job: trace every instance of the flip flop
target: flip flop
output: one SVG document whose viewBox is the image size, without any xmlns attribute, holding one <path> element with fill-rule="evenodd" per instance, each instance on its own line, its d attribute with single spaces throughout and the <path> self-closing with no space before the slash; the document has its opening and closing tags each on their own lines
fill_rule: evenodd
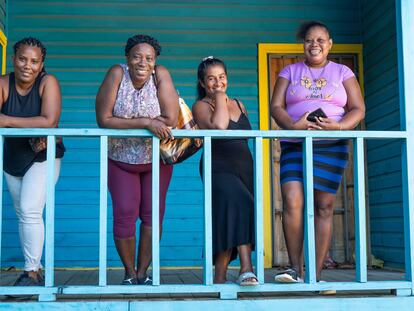
<svg viewBox="0 0 414 311">
<path fill-rule="evenodd" d="M 237 280 L 236 281 L 237 284 L 241 286 L 254 286 L 259 284 L 257 277 L 253 272 L 247 272 L 240 274 Z M 255 279 L 254 281 L 247 279 Z"/>
</svg>

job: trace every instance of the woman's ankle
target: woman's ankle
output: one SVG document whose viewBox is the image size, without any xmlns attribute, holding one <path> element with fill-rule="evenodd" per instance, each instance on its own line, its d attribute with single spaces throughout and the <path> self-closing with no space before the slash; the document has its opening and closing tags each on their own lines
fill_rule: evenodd
<svg viewBox="0 0 414 311">
<path fill-rule="evenodd" d="M 146 277 L 147 276 L 147 272 L 146 270 L 144 271 L 137 271 L 136 273 L 136 277 L 141 279 L 142 278 Z"/>
<path fill-rule="evenodd" d="M 31 278 L 37 281 L 38 279 L 38 272 L 36 271 L 25 271 L 26 274 Z"/>
<path fill-rule="evenodd" d="M 125 279 L 130 278 L 136 278 L 137 276 L 135 272 L 135 270 L 129 270 L 125 269 L 124 277 Z"/>
<path fill-rule="evenodd" d="M 253 272 L 253 266 L 251 265 L 243 265 L 240 267 L 239 274 L 241 274 L 247 272 Z"/>
<path fill-rule="evenodd" d="M 216 284 L 223 284 L 227 282 L 227 279 L 225 278 L 214 278 L 213 283 Z"/>
</svg>

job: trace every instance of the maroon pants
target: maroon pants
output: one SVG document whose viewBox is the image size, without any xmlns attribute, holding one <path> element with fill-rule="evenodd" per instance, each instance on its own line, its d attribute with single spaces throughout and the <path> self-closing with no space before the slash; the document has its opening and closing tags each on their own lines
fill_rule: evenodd
<svg viewBox="0 0 414 311">
<path fill-rule="evenodd" d="M 152 227 L 152 163 L 146 164 L 129 164 L 108 159 L 108 187 L 112 198 L 113 210 L 113 229 L 115 238 L 120 239 L 135 237 L 136 229 L 136 222 L 139 217 L 144 226 Z M 160 162 L 160 176 L 159 193 L 160 223 L 161 225 L 165 210 L 165 205 L 166 195 L 171 178 L 173 169 L 173 165 L 166 165 Z"/>
</svg>

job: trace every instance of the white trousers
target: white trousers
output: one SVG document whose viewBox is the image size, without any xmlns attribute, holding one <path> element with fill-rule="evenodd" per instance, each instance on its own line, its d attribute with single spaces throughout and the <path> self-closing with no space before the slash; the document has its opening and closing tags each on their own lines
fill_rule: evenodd
<svg viewBox="0 0 414 311">
<path fill-rule="evenodd" d="M 41 260 L 44 243 L 44 231 L 43 212 L 46 200 L 47 161 L 42 162 L 35 162 L 23 177 L 16 177 L 4 172 L 8 187 L 18 219 L 20 241 L 25 261 L 24 271 L 37 271 L 41 267 Z M 55 185 L 57 181 L 60 173 L 61 159 L 55 159 Z"/>
</svg>

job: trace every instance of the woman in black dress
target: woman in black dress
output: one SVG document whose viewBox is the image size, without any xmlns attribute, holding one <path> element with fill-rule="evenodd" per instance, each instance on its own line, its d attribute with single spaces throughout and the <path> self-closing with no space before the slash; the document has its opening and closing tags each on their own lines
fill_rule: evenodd
<svg viewBox="0 0 414 311">
<path fill-rule="evenodd" d="M 241 264 L 240 273 L 237 283 L 242 286 L 259 284 L 257 278 L 254 274 L 251 259 L 251 253 L 254 246 L 254 232 L 253 161 L 246 139 L 213 139 L 212 144 L 212 209 L 213 241 L 213 262 L 215 266 L 214 283 L 226 283 L 227 265 L 239 255 Z M 198 83 L 197 87 L 198 99 L 193 106 L 193 116 L 201 129 L 241 130 L 250 130 L 251 128 L 246 111 L 242 103 L 236 99 L 230 99 L 226 93 L 228 84 L 226 66 L 220 59 L 209 57 L 201 62 L 198 68 Z"/>
</svg>

